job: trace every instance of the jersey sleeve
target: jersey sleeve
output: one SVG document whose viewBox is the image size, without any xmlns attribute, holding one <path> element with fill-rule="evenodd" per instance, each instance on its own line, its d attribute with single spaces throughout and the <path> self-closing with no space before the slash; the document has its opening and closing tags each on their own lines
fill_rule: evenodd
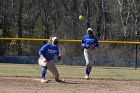
<svg viewBox="0 0 140 93">
<path fill-rule="evenodd" d="M 85 41 L 83 36 L 81 43 L 81 46 L 84 47 L 85 45 Z"/>
<path fill-rule="evenodd" d="M 39 51 L 39 55 L 43 55 L 44 56 L 46 48 L 47 48 L 47 45 L 45 45 L 41 47 Z"/>
</svg>

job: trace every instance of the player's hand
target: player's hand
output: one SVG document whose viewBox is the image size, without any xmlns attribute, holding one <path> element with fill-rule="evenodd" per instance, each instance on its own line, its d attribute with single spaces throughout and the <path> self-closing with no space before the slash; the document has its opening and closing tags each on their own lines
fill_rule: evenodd
<svg viewBox="0 0 140 93">
<path fill-rule="evenodd" d="M 47 66 L 47 62 L 45 58 L 44 57 L 40 57 L 38 60 L 39 65 L 42 66 Z"/>
<path fill-rule="evenodd" d="M 46 58 L 42 57 L 41 58 L 43 62 L 46 62 Z"/>
<path fill-rule="evenodd" d="M 61 60 L 61 56 L 58 56 L 58 60 Z"/>
<path fill-rule="evenodd" d="M 43 66 L 47 66 L 47 62 L 46 58 L 42 58 L 43 63 L 44 61 Z"/>
<path fill-rule="evenodd" d="M 44 62 L 46 62 L 47 61 L 45 57 L 42 55 L 40 55 L 40 59 Z"/>
<path fill-rule="evenodd" d="M 93 44 L 92 46 L 91 44 L 90 49 L 95 50 L 95 46 Z"/>
</svg>

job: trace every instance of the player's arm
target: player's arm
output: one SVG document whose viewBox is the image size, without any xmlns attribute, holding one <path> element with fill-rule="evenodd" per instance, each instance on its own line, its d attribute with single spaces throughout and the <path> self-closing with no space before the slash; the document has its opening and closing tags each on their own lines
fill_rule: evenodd
<svg viewBox="0 0 140 93">
<path fill-rule="evenodd" d="M 84 48 L 89 49 L 90 47 L 87 43 L 86 45 L 86 41 L 84 37 L 82 39 L 81 46 Z"/>
<path fill-rule="evenodd" d="M 94 50 L 96 48 L 94 47 L 99 47 L 98 39 L 95 37 L 95 39 L 93 43 L 90 47 L 90 48 Z"/>
<path fill-rule="evenodd" d="M 41 48 L 39 51 L 40 58 L 45 62 L 46 61 L 45 54 L 45 50 L 46 46 L 45 45 L 42 47 Z"/>
<path fill-rule="evenodd" d="M 84 38 L 82 38 L 81 45 L 83 48 L 85 46 L 85 42 Z"/>
<path fill-rule="evenodd" d="M 47 61 L 45 57 L 42 55 L 40 55 L 40 58 L 44 61 L 42 62 L 46 62 Z"/>
<path fill-rule="evenodd" d="M 62 60 L 61 59 L 60 49 L 58 47 L 58 50 L 56 54 L 58 56 L 58 60 Z"/>
<path fill-rule="evenodd" d="M 99 47 L 98 37 L 97 39 L 96 37 L 95 42 L 95 47 Z"/>
</svg>

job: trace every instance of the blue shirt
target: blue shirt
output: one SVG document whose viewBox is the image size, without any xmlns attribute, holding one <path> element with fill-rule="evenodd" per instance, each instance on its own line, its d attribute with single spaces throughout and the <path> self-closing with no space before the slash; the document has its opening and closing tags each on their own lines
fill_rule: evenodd
<svg viewBox="0 0 140 93">
<path fill-rule="evenodd" d="M 41 47 L 39 51 L 39 55 L 42 55 L 47 59 L 45 60 L 49 61 L 53 60 L 55 55 L 59 56 L 57 55 L 59 55 L 59 50 L 58 46 L 54 46 L 53 44 L 45 44 L 45 45 Z"/>
<path fill-rule="evenodd" d="M 81 45 L 85 48 L 88 48 L 86 49 L 90 48 L 91 45 L 95 45 L 93 46 L 98 47 L 99 46 L 98 39 L 97 37 L 88 35 L 85 35 L 82 39 Z"/>
</svg>

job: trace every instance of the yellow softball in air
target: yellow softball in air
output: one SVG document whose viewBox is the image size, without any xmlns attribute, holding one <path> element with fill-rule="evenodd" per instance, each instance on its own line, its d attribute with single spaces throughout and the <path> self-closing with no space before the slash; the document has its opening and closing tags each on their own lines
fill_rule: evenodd
<svg viewBox="0 0 140 93">
<path fill-rule="evenodd" d="M 80 15 L 79 18 L 79 20 L 82 20 L 80 21 L 84 20 L 84 16 L 82 15 Z"/>
</svg>

